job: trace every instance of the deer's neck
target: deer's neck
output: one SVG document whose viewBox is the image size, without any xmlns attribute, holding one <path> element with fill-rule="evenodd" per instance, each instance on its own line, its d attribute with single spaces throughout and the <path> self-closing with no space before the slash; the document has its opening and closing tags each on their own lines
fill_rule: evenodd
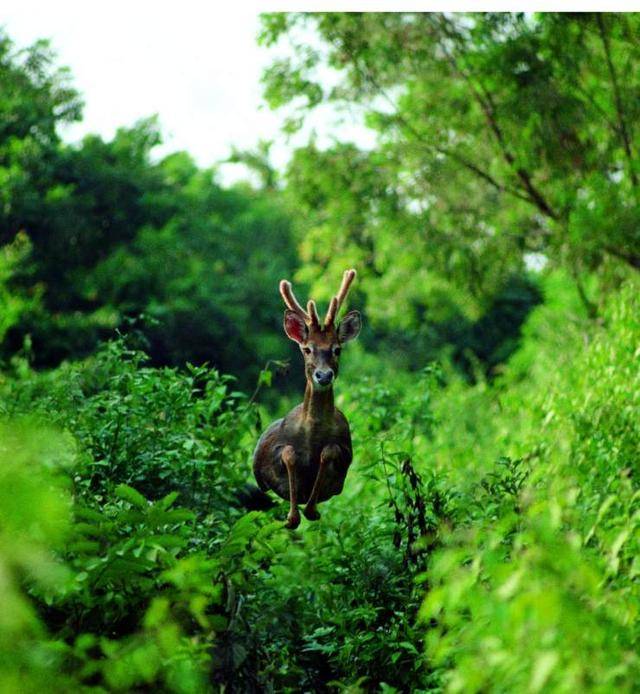
<svg viewBox="0 0 640 694">
<path fill-rule="evenodd" d="M 332 387 L 322 391 L 315 390 L 310 382 L 307 380 L 303 404 L 303 417 L 306 422 L 312 425 L 320 425 L 332 422 L 335 410 L 334 405 L 334 396 Z"/>
</svg>

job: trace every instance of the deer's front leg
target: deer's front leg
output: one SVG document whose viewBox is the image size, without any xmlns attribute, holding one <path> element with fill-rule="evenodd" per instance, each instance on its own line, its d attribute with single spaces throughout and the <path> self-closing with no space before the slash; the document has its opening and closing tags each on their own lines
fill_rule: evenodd
<svg viewBox="0 0 640 694">
<path fill-rule="evenodd" d="M 324 447 L 321 452 L 319 467 L 312 491 L 304 510 L 305 517 L 310 520 L 318 520 L 321 516 L 317 510 L 317 500 L 326 476 L 326 472 L 330 462 L 339 462 L 341 454 L 340 447 L 335 444 L 331 444 Z"/>
<path fill-rule="evenodd" d="M 297 506 L 297 485 L 295 451 L 292 445 L 287 445 L 282 449 L 281 458 L 287 470 L 288 476 L 290 503 L 290 508 L 285 526 L 290 529 L 294 529 L 298 527 L 300 523 L 300 515 Z"/>
</svg>

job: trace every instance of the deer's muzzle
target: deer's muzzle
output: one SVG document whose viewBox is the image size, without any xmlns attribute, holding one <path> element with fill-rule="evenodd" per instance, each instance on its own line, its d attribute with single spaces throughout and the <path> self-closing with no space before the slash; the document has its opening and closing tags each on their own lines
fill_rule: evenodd
<svg viewBox="0 0 640 694">
<path fill-rule="evenodd" d="M 313 375 L 313 379 L 316 384 L 322 388 L 325 388 L 331 385 L 334 379 L 334 372 L 331 368 L 326 370 L 316 370 Z"/>
</svg>

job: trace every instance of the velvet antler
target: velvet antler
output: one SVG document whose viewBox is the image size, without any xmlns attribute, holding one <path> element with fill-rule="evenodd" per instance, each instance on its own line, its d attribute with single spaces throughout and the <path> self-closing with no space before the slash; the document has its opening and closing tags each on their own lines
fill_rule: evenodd
<svg viewBox="0 0 640 694">
<path fill-rule="evenodd" d="M 286 280 L 281 280 L 279 287 L 281 295 L 287 308 L 299 315 L 308 325 L 319 328 L 320 324 L 315 302 L 310 299 L 307 304 L 307 311 L 304 310 L 297 300 L 292 290 L 292 286 L 290 282 Z"/>
<path fill-rule="evenodd" d="M 315 301 L 309 300 L 307 304 L 307 311 L 310 319 L 310 323 L 313 327 L 320 328 L 319 318 L 316 307 Z"/>
<path fill-rule="evenodd" d="M 324 321 L 325 327 L 332 324 L 349 291 L 351 285 L 356 275 L 356 269 L 345 270 L 340 288 L 337 294 L 332 298 Z"/>
<path fill-rule="evenodd" d="M 312 300 L 307 301 L 307 310 L 305 311 L 296 298 L 293 292 L 291 283 L 286 280 L 281 280 L 279 287 L 284 302 L 288 309 L 294 312 L 302 318 L 306 324 L 320 329 L 320 323 L 315 302 Z M 334 323 L 336 316 L 348 293 L 351 285 L 356 275 L 356 269 L 345 270 L 339 291 L 331 300 L 324 321 L 325 328 Z"/>
</svg>

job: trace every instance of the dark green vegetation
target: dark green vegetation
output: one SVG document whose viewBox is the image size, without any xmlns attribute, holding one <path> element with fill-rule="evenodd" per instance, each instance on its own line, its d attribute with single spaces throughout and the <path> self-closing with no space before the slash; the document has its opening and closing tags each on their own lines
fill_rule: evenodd
<svg viewBox="0 0 640 694">
<path fill-rule="evenodd" d="M 100 341 L 137 321 L 155 364 L 168 365 L 212 361 L 223 370 L 240 374 L 247 388 L 254 383 L 260 367 L 277 350 L 280 303 L 276 288 L 280 277 L 291 273 L 297 262 L 290 223 L 279 194 L 264 194 L 247 187 L 225 190 L 215 183 L 213 170 L 199 170 L 186 153 L 175 153 L 154 164 L 149 153 L 160 140 L 153 119 L 119 131 L 110 143 L 90 135 L 78 147 L 61 144 L 58 127 L 80 115 L 77 95 L 69 85 L 67 74 L 52 67 L 50 51 L 41 44 L 16 55 L 8 38 L 0 36 L 0 73 L 3 87 L 0 97 L 0 181 L 3 203 L 0 213 L 0 243 L 7 244 L 17 266 L 10 286 L 15 296 L 12 311 L 0 324 L 5 358 L 22 347 L 27 334 L 35 365 L 47 367 L 91 353 Z"/>
<path fill-rule="evenodd" d="M 283 178 L 268 165 L 268 147 L 232 155 L 260 172 L 264 186 L 223 189 L 181 153 L 155 163 L 150 154 L 158 135 L 151 121 L 121 132 L 109 143 L 92 137 L 75 147 L 61 143 L 58 127 L 81 113 L 77 95 L 41 45 L 17 55 L 6 37 L 0 42 L 0 346 L 0 691 L 373 691 L 527 692 L 634 691 L 640 678 L 640 487 L 640 310 L 637 129 L 640 78 L 637 15 L 531 16 L 352 15 L 266 16 L 263 41 L 297 36 L 301 21 L 315 26 L 321 39 L 313 51 L 302 45 L 265 75 L 266 96 L 274 106 L 295 105 L 288 127 L 325 98 L 361 106 L 380 138 L 371 152 L 346 144 L 298 149 Z M 342 269 L 353 264 L 361 271 L 349 305 L 362 309 L 368 324 L 360 342 L 345 349 L 337 401 L 352 423 L 355 459 L 342 495 L 321 506 L 322 520 L 284 531 L 285 502 L 267 511 L 246 512 L 252 448 L 262 427 L 292 401 L 278 401 L 267 362 L 288 357 L 276 280 L 294 273 L 319 299 L 328 298 Z M 337 70 L 331 91 L 316 78 L 322 60 Z M 547 261 L 543 271 L 527 271 L 533 259 Z"/>
</svg>

